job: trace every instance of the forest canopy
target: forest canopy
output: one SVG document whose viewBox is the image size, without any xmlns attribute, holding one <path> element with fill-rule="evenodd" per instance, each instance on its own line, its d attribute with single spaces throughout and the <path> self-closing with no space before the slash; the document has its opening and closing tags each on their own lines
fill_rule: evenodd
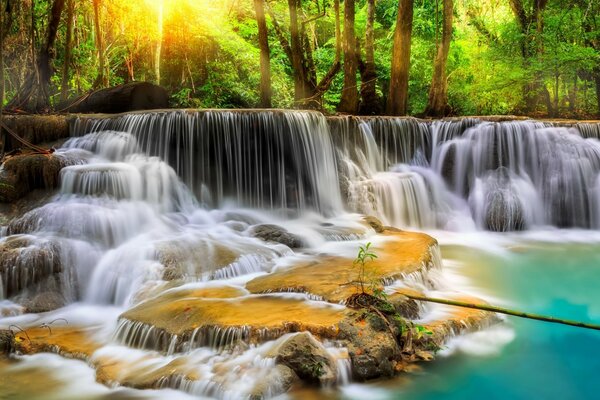
<svg viewBox="0 0 600 400">
<path fill-rule="evenodd" d="M 101 88 L 136 81 L 147 81 L 166 87 L 173 107 L 235 108 L 266 107 L 319 109 L 334 113 L 446 116 L 451 115 L 521 114 L 533 116 L 591 118 L 600 116 L 600 2 L 593 0 L 163 0 L 1 0 L 2 103 L 6 111 L 60 111 L 64 101 Z"/>
</svg>

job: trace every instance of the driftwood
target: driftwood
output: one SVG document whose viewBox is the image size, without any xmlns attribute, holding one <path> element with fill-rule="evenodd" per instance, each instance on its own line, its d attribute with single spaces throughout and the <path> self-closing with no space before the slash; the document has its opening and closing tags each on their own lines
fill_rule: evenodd
<svg viewBox="0 0 600 400">
<path fill-rule="evenodd" d="M 578 321 L 562 319 L 535 314 L 522 312 L 498 307 L 485 304 L 477 304 L 458 301 L 434 298 L 403 293 L 401 294 L 406 297 L 413 300 L 437 303 L 442 304 L 486 311 L 509 315 L 529 319 L 572 326 L 595 330 L 600 330 L 600 325 L 584 323 Z"/>
<path fill-rule="evenodd" d="M 140 110 L 159 109 L 163 109 L 168 107 L 168 95 L 165 89 L 159 86 L 145 82 L 134 82 L 92 92 L 76 99 L 68 101 L 68 102 L 59 106 L 60 111 L 75 113 L 120 113 Z"/>
</svg>

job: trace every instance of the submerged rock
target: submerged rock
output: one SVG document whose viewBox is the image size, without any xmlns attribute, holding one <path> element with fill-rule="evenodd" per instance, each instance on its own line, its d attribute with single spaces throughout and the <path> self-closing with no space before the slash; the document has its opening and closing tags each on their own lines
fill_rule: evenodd
<svg viewBox="0 0 600 400">
<path fill-rule="evenodd" d="M 306 382 L 313 384 L 318 384 L 325 386 L 335 383 L 337 376 L 335 362 L 327 352 L 321 343 L 314 339 L 312 335 L 307 332 L 303 332 L 292 336 L 271 352 L 269 355 L 275 358 L 277 362 L 285 365 L 295 372 L 297 376 Z"/>
<path fill-rule="evenodd" d="M 283 244 L 293 249 L 300 248 L 305 246 L 301 238 L 289 232 L 284 228 L 276 225 L 268 224 L 263 224 L 252 227 L 252 234 L 253 236 L 269 242 L 274 242 Z"/>
</svg>

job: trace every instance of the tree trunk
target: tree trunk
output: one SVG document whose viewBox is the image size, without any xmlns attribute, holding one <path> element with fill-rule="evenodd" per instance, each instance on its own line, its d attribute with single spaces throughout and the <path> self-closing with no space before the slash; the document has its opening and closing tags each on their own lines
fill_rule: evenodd
<svg viewBox="0 0 600 400">
<path fill-rule="evenodd" d="M 597 115 L 600 119 L 600 67 L 597 67 L 594 71 L 594 77 L 596 93 L 597 101 L 598 113 Z"/>
<path fill-rule="evenodd" d="M 5 13 L 4 0 L 0 0 L 0 117 L 4 105 L 5 89 L 4 63 L 4 33 L 5 17 Z M 0 138 L 2 135 L 2 130 L 0 126 Z"/>
<path fill-rule="evenodd" d="M 306 66 L 304 61 L 302 37 L 301 34 L 298 21 L 298 7 L 300 3 L 300 0 L 288 0 L 290 19 L 290 39 L 291 61 L 294 73 L 295 98 L 296 106 L 301 108 L 314 93 L 314 88 L 311 89 L 307 78 Z"/>
<path fill-rule="evenodd" d="M 367 20 L 365 36 L 365 69 L 364 74 L 361 74 L 361 101 L 359 107 L 359 113 L 362 115 L 377 115 L 381 114 L 381 106 L 379 97 L 377 94 L 377 76 L 375 64 L 374 49 L 374 33 L 375 11 L 375 4 L 376 0 L 368 0 L 367 9 Z"/>
<path fill-rule="evenodd" d="M 531 68 L 533 58 L 543 53 L 542 37 L 543 31 L 543 12 L 547 4 L 548 0 L 534 0 L 531 12 L 526 11 L 523 0 L 509 0 L 510 5 L 522 33 L 521 50 L 525 69 Z M 531 81 L 525 83 L 523 87 L 523 94 L 525 101 L 525 112 L 530 113 L 535 112 L 543 96 L 546 104 L 548 114 L 552 115 L 552 103 L 547 101 L 546 96 L 547 88 L 544 87 L 542 73 L 539 71 L 533 71 Z"/>
<path fill-rule="evenodd" d="M 258 34 L 260 53 L 260 69 L 261 73 L 260 92 L 260 107 L 265 108 L 271 108 L 272 104 L 271 74 L 270 63 L 270 52 L 268 40 L 268 34 L 264 8 L 264 0 L 254 0 L 255 13 L 258 27 Z"/>
<path fill-rule="evenodd" d="M 108 77 L 105 72 L 105 53 L 103 41 L 102 34 L 100 19 L 100 12 L 101 0 L 93 0 L 94 18 L 95 39 L 95 43 L 97 52 L 98 62 L 98 72 L 97 77 L 93 85 L 95 89 L 102 87 L 108 86 Z"/>
<path fill-rule="evenodd" d="M 411 42 L 413 15 L 413 0 L 400 0 L 394 36 L 389 93 L 387 104 L 387 115 L 406 115 L 408 103 L 408 91 L 410 60 Z"/>
<path fill-rule="evenodd" d="M 65 101 L 68 97 L 69 85 L 69 69 L 71 62 L 72 43 L 74 18 L 74 5 L 75 0 L 67 0 L 67 29 L 65 43 L 65 52 L 63 68 L 61 91 L 61 101 Z"/>
<path fill-rule="evenodd" d="M 157 27 L 158 35 L 156 47 L 155 60 L 154 66 L 155 68 L 155 72 L 156 84 L 159 85 L 161 84 L 161 55 L 162 51 L 163 31 L 163 22 L 164 2 L 165 1 L 161 0 L 158 6 L 158 14 Z"/>
<path fill-rule="evenodd" d="M 7 106 L 10 109 L 24 109 L 28 111 L 44 111 L 48 109 L 50 103 L 49 88 L 51 78 L 53 71 L 52 62 L 54 54 L 54 47 L 57 35 L 58 28 L 65 2 L 65 0 L 55 0 L 50 11 L 49 23 L 48 23 L 46 39 L 36 59 L 33 69 L 28 75 L 24 83 L 15 96 Z"/>
<path fill-rule="evenodd" d="M 340 8 L 340 0 L 334 0 L 335 26 L 335 58 L 333 63 L 329 70 L 323 77 L 317 86 L 316 93 L 317 98 L 315 99 L 320 105 L 322 102 L 322 96 L 330 87 L 335 77 L 341 68 L 342 45 L 341 38 Z"/>
<path fill-rule="evenodd" d="M 429 95 L 428 103 L 424 113 L 426 116 L 439 117 L 444 117 L 450 113 L 450 108 L 448 104 L 447 87 L 447 74 L 446 67 L 452 36 L 453 0 L 443 0 L 443 23 L 442 41 L 437 53 L 434 64 L 434 70 Z"/>
<path fill-rule="evenodd" d="M 342 91 L 340 103 L 338 107 L 338 111 L 351 114 L 357 113 L 358 105 L 358 94 L 356 74 L 357 72 L 357 66 L 356 43 L 354 21 L 355 23 L 355 0 L 345 0 L 344 5 L 344 39 L 343 43 L 344 57 L 344 83 Z"/>
</svg>

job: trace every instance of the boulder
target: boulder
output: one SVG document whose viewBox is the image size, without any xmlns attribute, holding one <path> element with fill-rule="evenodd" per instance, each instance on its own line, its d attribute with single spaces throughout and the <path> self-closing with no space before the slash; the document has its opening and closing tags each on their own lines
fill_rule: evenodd
<svg viewBox="0 0 600 400">
<path fill-rule="evenodd" d="M 7 356 L 13 353 L 15 349 L 15 337 L 14 333 L 10 330 L 0 330 L 0 356 Z"/>
<path fill-rule="evenodd" d="M 385 230 L 385 228 L 381 221 L 377 218 L 373 216 L 365 216 L 364 215 L 363 220 L 366 224 L 370 226 L 378 233 L 383 233 Z"/>
<path fill-rule="evenodd" d="M 56 189 L 59 185 L 59 180 L 60 172 L 64 167 L 81 163 L 81 160 L 61 154 L 45 154 L 32 153 L 12 156 L 3 163 L 3 169 L 0 175 L 0 202 L 12 202 L 17 200 L 36 189 Z"/>
<path fill-rule="evenodd" d="M 107 113 L 107 114 L 128 112 L 142 110 L 161 109 L 168 108 L 168 93 L 164 88 L 147 82 L 132 82 L 96 91 L 78 98 L 69 101 L 70 104 L 63 104 L 61 108 L 66 109 L 70 112 L 75 113 Z"/>
<path fill-rule="evenodd" d="M 284 228 L 276 225 L 268 224 L 253 226 L 252 235 L 265 241 L 280 243 L 285 245 L 293 249 L 304 247 L 302 239 L 295 235 L 290 233 Z"/>
<path fill-rule="evenodd" d="M 290 368 L 301 379 L 306 382 L 313 384 L 318 384 L 325 386 L 335 383 L 337 376 L 335 362 L 322 345 L 308 332 L 303 332 L 292 336 L 275 349 L 274 349 L 270 355 L 275 357 L 277 363 L 282 364 Z"/>
<path fill-rule="evenodd" d="M 358 321 L 346 320 L 340 324 L 340 331 L 339 338 L 347 343 L 349 354 L 351 359 L 353 378 L 360 381 L 364 381 L 381 377 L 390 377 L 394 375 L 396 362 L 401 359 L 401 350 L 395 338 L 390 333 L 384 321 L 377 321 L 381 317 L 366 315 L 364 320 L 356 320 Z"/>
</svg>

